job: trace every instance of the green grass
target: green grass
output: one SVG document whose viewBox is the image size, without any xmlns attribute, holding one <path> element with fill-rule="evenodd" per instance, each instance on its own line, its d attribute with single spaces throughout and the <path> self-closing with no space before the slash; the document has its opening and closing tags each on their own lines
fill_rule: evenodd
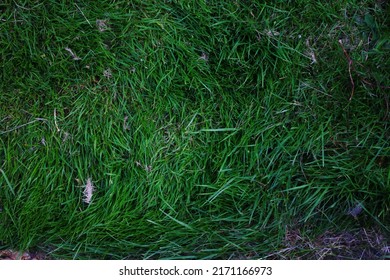
<svg viewBox="0 0 390 280">
<path fill-rule="evenodd" d="M 386 240 L 390 232 L 389 60 L 389 5 L 384 1 L 341 1 L 327 3 L 319 1 L 85 1 L 5 1 L 0 4 L 0 209 L 0 249 L 32 250 L 45 251 L 51 258 L 70 259 L 204 259 L 259 258 L 299 258 L 307 256 L 307 245 L 292 246 L 288 237 L 293 229 L 312 241 L 327 232 L 360 232 L 364 229 L 375 229 Z M 89 177 L 96 188 L 90 204 L 83 202 L 83 187 Z M 361 202 L 363 212 L 355 218 L 347 212 Z M 326 257 L 342 257 L 342 253 L 331 251 Z M 313 254 L 317 248 L 313 245 L 308 248 Z"/>
</svg>

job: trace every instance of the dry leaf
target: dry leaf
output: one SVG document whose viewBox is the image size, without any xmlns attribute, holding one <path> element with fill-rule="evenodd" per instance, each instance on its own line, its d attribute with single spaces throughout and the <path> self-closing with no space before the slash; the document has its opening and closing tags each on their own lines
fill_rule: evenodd
<svg viewBox="0 0 390 280">
<path fill-rule="evenodd" d="M 66 47 L 65 50 L 69 52 L 73 59 L 74 60 L 81 60 L 81 58 L 76 55 L 70 48 Z"/>
<path fill-rule="evenodd" d="M 205 61 L 208 61 L 208 57 L 209 58 L 207 53 L 203 52 L 202 51 L 202 55 L 198 58 Z"/>
<path fill-rule="evenodd" d="M 110 68 L 107 69 L 103 71 L 103 76 L 108 79 L 112 78 L 112 72 Z"/>
<path fill-rule="evenodd" d="M 355 218 L 363 211 L 363 207 L 361 203 L 358 203 L 357 205 L 348 212 L 348 214 L 354 217 Z"/>
<path fill-rule="evenodd" d="M 96 21 L 96 25 L 99 31 L 102 32 L 106 31 L 109 28 L 107 22 L 109 21 L 107 20 L 101 20 L 97 19 Z"/>
<path fill-rule="evenodd" d="M 83 194 L 84 196 L 83 201 L 88 204 L 92 203 L 91 202 L 92 196 L 94 191 L 94 187 L 92 183 L 91 178 L 88 178 L 87 181 L 86 186 L 85 184 Z"/>
</svg>

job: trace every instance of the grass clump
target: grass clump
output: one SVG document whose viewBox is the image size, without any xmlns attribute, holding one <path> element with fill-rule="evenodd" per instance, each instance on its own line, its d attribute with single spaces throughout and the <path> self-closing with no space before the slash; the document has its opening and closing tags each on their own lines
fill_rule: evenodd
<svg viewBox="0 0 390 280">
<path fill-rule="evenodd" d="M 363 232 L 368 236 L 382 236 L 374 254 L 364 256 L 368 258 L 384 258 L 388 255 L 386 239 L 389 233 L 389 132 L 388 69 L 388 4 L 380 1 L 338 1 L 336 5 L 309 1 L 199 1 L 81 1 L 70 4 L 66 1 L 4 1 L 0 6 L 0 52 L 3 65 L 0 86 L 0 248 L 45 251 L 53 258 L 152 259 L 285 258 L 360 258 L 368 243 L 361 241 Z M 344 245 L 349 235 L 355 249 L 342 245 L 343 251 L 333 249 L 341 243 L 317 240 L 338 236 Z M 88 184 L 94 188 L 88 200 L 84 195 Z"/>
</svg>

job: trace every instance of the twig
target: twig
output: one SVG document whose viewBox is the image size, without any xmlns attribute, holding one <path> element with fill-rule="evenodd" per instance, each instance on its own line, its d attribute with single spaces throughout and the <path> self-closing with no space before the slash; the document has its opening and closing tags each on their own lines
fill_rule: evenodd
<svg viewBox="0 0 390 280">
<path fill-rule="evenodd" d="M 45 119 L 37 118 L 36 119 L 27 123 L 20 125 L 8 130 L 4 131 L 0 131 L 0 135 L 10 132 L 11 132 L 18 129 L 33 123 L 38 121 L 42 121 Z"/>
<path fill-rule="evenodd" d="M 1 121 L 0 119 L 0 123 L 12 117 L 9 116 L 4 117 Z"/>
<path fill-rule="evenodd" d="M 390 89 L 390 86 L 376 85 L 375 85 L 372 83 L 366 80 L 367 79 L 362 79 L 363 83 L 364 83 L 369 86 L 373 88 L 375 88 L 379 87 L 381 89 Z"/>
<path fill-rule="evenodd" d="M 55 108 L 54 111 L 54 120 L 57 131 L 58 132 L 60 132 L 60 130 L 57 124 L 56 115 L 57 117 L 56 110 Z"/>
<path fill-rule="evenodd" d="M 352 59 L 350 57 L 347 52 L 342 43 L 342 41 L 341 39 L 338 41 L 340 45 L 343 50 L 345 56 L 346 56 L 348 63 L 348 70 L 351 83 L 352 87 L 352 90 L 351 95 L 349 99 L 350 102 L 353 97 L 355 88 L 355 84 L 353 79 L 352 76 L 351 71 L 353 63 Z"/>
<path fill-rule="evenodd" d="M 92 25 L 89 20 L 88 20 L 83 12 L 75 2 L 75 5 L 81 13 L 89 25 L 92 27 Z"/>
</svg>

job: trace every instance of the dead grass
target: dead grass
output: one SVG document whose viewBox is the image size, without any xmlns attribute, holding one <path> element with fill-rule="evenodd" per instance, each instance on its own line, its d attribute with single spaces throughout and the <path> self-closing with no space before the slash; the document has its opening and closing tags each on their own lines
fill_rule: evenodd
<svg viewBox="0 0 390 280">
<path fill-rule="evenodd" d="M 388 242 L 384 236 L 378 230 L 362 228 L 355 232 L 339 232 L 327 231 L 313 239 L 309 237 L 299 229 L 287 229 L 284 242 L 285 247 L 276 252 L 266 256 L 266 259 L 294 259 L 337 260 L 345 260 L 349 259 L 360 260 L 372 260 L 385 259 L 390 256 L 390 247 Z"/>
<path fill-rule="evenodd" d="M 0 253 L 0 260 L 46 260 L 50 258 L 45 254 L 41 252 L 28 252 L 16 251 L 8 249 L 9 250 L 1 250 Z"/>
</svg>

